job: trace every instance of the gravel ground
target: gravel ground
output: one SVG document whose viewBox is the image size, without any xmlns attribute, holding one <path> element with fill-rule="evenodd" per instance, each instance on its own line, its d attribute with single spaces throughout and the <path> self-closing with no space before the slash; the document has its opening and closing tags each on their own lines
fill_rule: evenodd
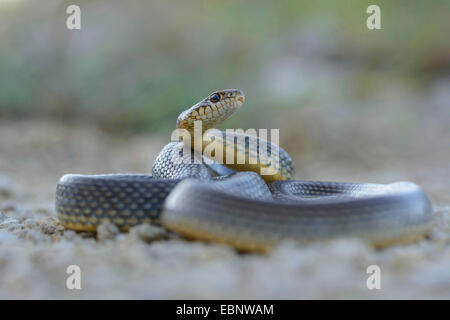
<svg viewBox="0 0 450 320">
<path fill-rule="evenodd" d="M 337 239 L 333 242 L 299 247 L 287 242 L 266 255 L 238 253 L 226 246 L 186 241 L 176 237 L 167 237 L 165 231 L 155 227 L 138 226 L 126 234 L 119 234 L 113 225 L 103 225 L 97 236 L 65 230 L 58 222 L 53 206 L 55 185 L 61 175 L 68 173 L 148 172 L 157 153 L 167 141 L 166 137 L 141 136 L 117 139 L 106 135 L 89 125 L 64 125 L 49 121 L 1 121 L 0 129 L 0 299 L 27 298 L 67 299 L 116 298 L 263 298 L 277 299 L 308 298 L 368 299 L 389 298 L 450 298 L 450 197 L 448 190 L 450 175 L 450 157 L 444 145 L 432 146 L 427 138 L 438 134 L 444 142 L 448 136 L 439 131 L 427 131 L 421 141 L 412 136 L 408 141 L 414 152 L 405 154 L 403 149 L 392 152 L 395 146 L 391 140 L 372 135 L 357 137 L 353 148 L 362 148 L 368 152 L 367 160 L 363 153 L 351 161 L 339 152 L 331 135 L 325 138 L 332 142 L 307 156 L 303 154 L 304 149 L 293 152 L 298 168 L 297 178 L 354 181 L 390 182 L 397 180 L 411 180 L 420 184 L 431 198 L 434 206 L 434 227 L 429 239 L 410 245 L 400 245 L 377 251 L 364 242 L 353 239 Z M 66 289 L 67 269 L 68 265 L 78 265 L 81 269 L 81 290 Z M 381 290 L 368 290 L 366 267 L 375 264 L 381 268 Z M 364 138 L 379 142 L 376 152 L 366 147 Z M 339 137 L 354 136 L 353 130 L 338 133 Z M 373 160 L 374 152 L 382 159 L 390 159 L 382 162 Z M 288 151 L 293 148 L 285 141 L 281 143 Z M 311 134 L 308 138 L 317 144 L 317 139 Z M 315 111 L 311 111 L 309 118 L 314 117 Z M 341 121 L 336 126 L 345 127 Z"/>
</svg>

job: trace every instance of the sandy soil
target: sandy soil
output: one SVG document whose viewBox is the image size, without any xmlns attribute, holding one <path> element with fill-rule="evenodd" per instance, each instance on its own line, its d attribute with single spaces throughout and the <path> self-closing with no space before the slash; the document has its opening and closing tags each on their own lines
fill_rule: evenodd
<svg viewBox="0 0 450 320">
<path fill-rule="evenodd" d="M 292 152 L 298 168 L 297 178 L 354 181 L 391 182 L 397 180 L 411 180 L 421 185 L 433 201 L 435 225 L 429 239 L 415 244 L 394 246 L 378 252 L 362 241 L 351 239 L 337 239 L 330 243 L 309 245 L 301 247 L 286 242 L 268 255 L 240 254 L 226 246 L 185 241 L 176 237 L 156 240 L 165 231 L 148 227 L 137 227 L 127 234 L 119 234 L 110 226 L 105 226 L 97 237 L 65 230 L 58 223 L 53 205 L 55 185 L 59 177 L 66 173 L 149 172 L 153 159 L 167 141 L 167 137 L 141 136 L 117 139 L 103 134 L 90 125 L 64 125 L 47 121 L 1 121 L 0 127 L 0 299 L 27 298 L 225 298 L 350 298 L 363 299 L 392 298 L 450 298 L 450 195 L 448 191 L 450 176 L 450 158 L 448 151 L 427 143 L 427 138 L 439 134 L 441 138 L 447 137 L 438 131 L 427 132 L 422 140 L 415 140 L 414 135 L 407 140 L 413 152 L 405 154 L 404 150 L 392 151 L 396 145 L 388 139 L 371 134 L 354 139 L 355 144 L 343 151 L 333 146 L 336 141 L 332 134 L 323 138 L 331 141 L 325 148 L 319 148 L 305 156 L 305 147 Z M 74 264 L 80 266 L 82 274 L 82 290 L 66 289 L 67 267 Z M 381 290 L 367 290 L 367 266 L 377 264 L 381 269 Z M 354 135 L 355 131 L 350 129 L 336 133 L 339 139 Z M 289 151 L 292 146 L 287 143 L 289 136 L 282 136 L 282 144 Z M 360 154 L 352 153 L 351 161 L 345 156 L 356 149 L 365 151 Z M 317 144 L 320 139 L 311 134 L 308 139 Z M 380 141 L 375 152 L 369 142 Z M 341 121 L 334 126 L 341 128 L 346 126 Z M 373 161 L 374 154 L 378 154 L 378 161 Z M 311 111 L 310 117 L 314 118 L 315 111 Z"/>
</svg>

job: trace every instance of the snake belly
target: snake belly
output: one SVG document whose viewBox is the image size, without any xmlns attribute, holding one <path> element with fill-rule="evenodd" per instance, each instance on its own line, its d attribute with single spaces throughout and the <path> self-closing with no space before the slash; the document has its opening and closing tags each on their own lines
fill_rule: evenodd
<svg viewBox="0 0 450 320">
<path fill-rule="evenodd" d="M 202 143 L 201 150 L 194 150 L 182 142 L 171 142 L 163 148 L 153 165 L 153 174 L 66 175 L 61 178 L 57 186 L 55 202 L 59 220 L 67 228 L 80 231 L 95 231 L 102 222 L 107 221 L 115 224 L 123 231 L 142 223 L 161 225 L 170 230 L 192 239 L 224 243 L 245 251 L 266 251 L 284 241 L 299 243 L 328 240 L 343 236 L 362 238 L 377 246 L 420 240 L 428 234 L 431 226 L 431 204 L 424 192 L 416 184 L 409 182 L 398 182 L 390 184 L 355 183 L 290 180 L 294 173 L 294 163 L 286 151 L 276 145 L 257 137 L 237 133 L 231 134 L 216 130 L 211 132 L 208 144 L 218 150 L 223 147 L 224 152 L 213 159 L 201 155 L 207 145 Z M 245 100 L 241 90 L 222 90 L 212 94 L 181 114 L 176 126 L 193 133 L 194 121 L 202 121 L 204 131 L 212 128 L 238 110 Z M 244 155 L 245 163 L 223 166 L 228 153 L 235 161 L 240 155 Z M 269 169 L 270 174 L 261 175 L 262 169 Z"/>
</svg>

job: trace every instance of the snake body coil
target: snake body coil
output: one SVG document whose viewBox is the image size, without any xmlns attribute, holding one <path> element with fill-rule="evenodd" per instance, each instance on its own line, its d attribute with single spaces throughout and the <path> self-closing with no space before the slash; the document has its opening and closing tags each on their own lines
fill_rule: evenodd
<svg viewBox="0 0 450 320">
<path fill-rule="evenodd" d="M 192 141 L 172 142 L 165 146 L 153 164 L 153 176 L 142 174 L 82 175 L 65 175 L 58 183 L 56 195 L 56 209 L 61 223 L 67 228 L 76 230 L 93 231 L 104 221 L 110 221 L 125 231 L 139 223 L 154 223 L 177 232 L 188 238 L 225 243 L 242 250 L 253 251 L 266 251 L 286 239 L 300 243 L 326 240 L 341 236 L 347 236 L 363 238 L 376 245 L 385 245 L 422 239 L 430 229 L 431 219 L 431 206 L 426 194 L 416 185 L 409 182 L 400 182 L 384 185 L 380 184 L 302 181 L 288 180 L 294 175 L 294 163 L 283 149 L 262 139 L 240 133 L 231 134 L 216 130 L 209 130 L 240 108 L 244 102 L 244 96 L 241 90 L 222 90 L 214 93 L 181 114 L 176 126 L 194 135 L 196 121 L 202 121 L 202 133 L 210 136 L 199 145 Z M 228 165 L 224 166 L 203 155 L 206 148 L 223 150 L 223 154 L 214 153 L 214 160 Z M 235 161 L 242 155 L 244 162 Z M 266 170 L 266 175 L 260 176 L 261 170 Z M 225 159 L 232 159 L 230 166 Z"/>
</svg>

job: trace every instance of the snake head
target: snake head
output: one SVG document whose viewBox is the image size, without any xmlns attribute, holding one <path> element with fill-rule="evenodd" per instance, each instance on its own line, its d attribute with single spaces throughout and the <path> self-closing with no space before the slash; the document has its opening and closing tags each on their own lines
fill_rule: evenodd
<svg viewBox="0 0 450 320">
<path fill-rule="evenodd" d="M 243 91 L 236 89 L 227 89 L 214 92 L 187 110 L 181 113 L 177 120 L 177 129 L 187 129 L 189 132 L 193 130 L 195 121 L 202 121 L 202 129 L 205 131 L 219 124 L 228 118 L 243 105 L 245 98 Z"/>
</svg>

